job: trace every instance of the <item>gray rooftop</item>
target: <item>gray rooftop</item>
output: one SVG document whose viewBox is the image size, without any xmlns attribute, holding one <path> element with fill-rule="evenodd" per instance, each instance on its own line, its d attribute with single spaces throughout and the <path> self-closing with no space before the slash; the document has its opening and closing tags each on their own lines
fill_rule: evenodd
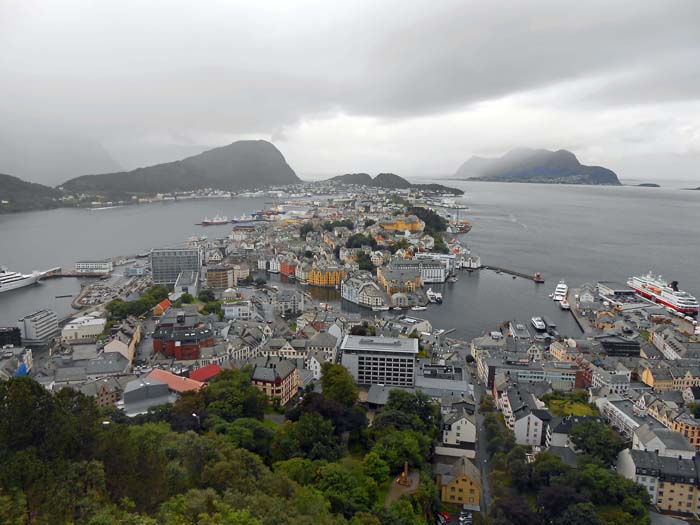
<svg viewBox="0 0 700 525">
<path fill-rule="evenodd" d="M 378 352 L 399 353 L 418 354 L 418 339 L 410 338 L 377 337 L 365 336 L 357 336 L 347 335 L 342 343 L 341 348 L 344 352 Z"/>
</svg>

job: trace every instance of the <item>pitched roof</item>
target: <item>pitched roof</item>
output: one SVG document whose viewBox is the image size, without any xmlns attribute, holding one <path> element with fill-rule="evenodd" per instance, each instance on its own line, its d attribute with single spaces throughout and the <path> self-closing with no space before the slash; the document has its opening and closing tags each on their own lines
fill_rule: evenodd
<svg viewBox="0 0 700 525">
<path fill-rule="evenodd" d="M 151 379 L 157 379 L 167 384 L 170 390 L 179 393 L 191 391 L 197 391 L 206 386 L 202 382 L 176 375 L 168 371 L 159 369 L 154 369 L 147 377 Z"/>
<path fill-rule="evenodd" d="M 458 478 L 465 476 L 479 485 L 481 485 L 481 476 L 478 468 L 468 459 L 462 456 L 453 466 L 449 473 L 442 476 L 442 484 L 444 485 L 449 483 Z"/>
<path fill-rule="evenodd" d="M 164 311 L 171 306 L 171 304 L 170 300 L 166 298 L 156 305 L 157 306 L 153 308 L 154 311 L 157 307 L 158 308 L 162 311 Z"/>
<path fill-rule="evenodd" d="M 189 377 L 191 379 L 202 382 L 208 381 L 220 373 L 222 369 L 219 365 L 215 364 L 210 364 L 190 372 Z"/>
</svg>

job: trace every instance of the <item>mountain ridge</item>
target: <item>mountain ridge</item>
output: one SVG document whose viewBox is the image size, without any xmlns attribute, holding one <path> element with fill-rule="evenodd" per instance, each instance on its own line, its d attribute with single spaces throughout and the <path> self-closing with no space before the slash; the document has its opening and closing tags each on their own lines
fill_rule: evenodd
<svg viewBox="0 0 700 525">
<path fill-rule="evenodd" d="M 63 205 L 59 198 L 63 195 L 59 190 L 37 183 L 25 181 L 17 177 L 0 173 L 0 213 L 12 213 L 26 211 L 42 210 L 55 208 Z"/>
<path fill-rule="evenodd" d="M 239 190 L 271 185 L 279 185 L 295 183 L 301 181 L 281 153 L 272 143 L 262 140 L 246 140 L 211 149 L 183 159 L 144 167 L 128 171 L 89 175 L 85 175 L 71 179 L 60 185 L 64 190 L 72 192 L 119 194 L 148 194 L 178 191 L 189 191 L 209 187 L 224 190 Z"/>
</svg>

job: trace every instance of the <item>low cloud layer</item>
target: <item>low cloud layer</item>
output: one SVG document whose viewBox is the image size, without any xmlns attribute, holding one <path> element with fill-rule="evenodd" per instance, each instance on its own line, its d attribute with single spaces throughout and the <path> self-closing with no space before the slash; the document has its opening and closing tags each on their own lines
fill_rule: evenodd
<svg viewBox="0 0 700 525">
<path fill-rule="evenodd" d="M 585 162 L 596 163 L 652 155 L 696 156 L 700 149 L 700 3 L 695 1 L 615 2 L 510 1 L 480 2 L 246 2 L 217 1 L 187 2 L 9 0 L 0 6 L 0 171 L 54 184 L 71 175 L 132 167 L 170 160 L 242 138 L 271 138 L 302 176 L 350 171 L 398 171 L 408 175 L 450 174 L 471 154 L 498 154 L 517 146 L 573 149 Z"/>
</svg>

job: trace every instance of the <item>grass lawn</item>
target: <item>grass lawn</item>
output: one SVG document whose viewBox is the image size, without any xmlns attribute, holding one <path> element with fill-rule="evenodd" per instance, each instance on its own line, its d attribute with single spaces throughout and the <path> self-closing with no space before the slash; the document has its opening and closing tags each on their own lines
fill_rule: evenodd
<svg viewBox="0 0 700 525">
<path fill-rule="evenodd" d="M 384 506 L 389 490 L 390 486 L 393 481 L 393 477 L 391 475 L 387 480 L 383 482 L 378 485 L 377 497 L 377 501 L 380 505 Z"/>
<path fill-rule="evenodd" d="M 598 411 L 586 403 L 582 403 L 577 401 L 558 399 L 551 399 L 546 403 L 553 415 L 558 416 L 574 415 L 577 416 L 595 416 L 599 415 Z"/>
</svg>

